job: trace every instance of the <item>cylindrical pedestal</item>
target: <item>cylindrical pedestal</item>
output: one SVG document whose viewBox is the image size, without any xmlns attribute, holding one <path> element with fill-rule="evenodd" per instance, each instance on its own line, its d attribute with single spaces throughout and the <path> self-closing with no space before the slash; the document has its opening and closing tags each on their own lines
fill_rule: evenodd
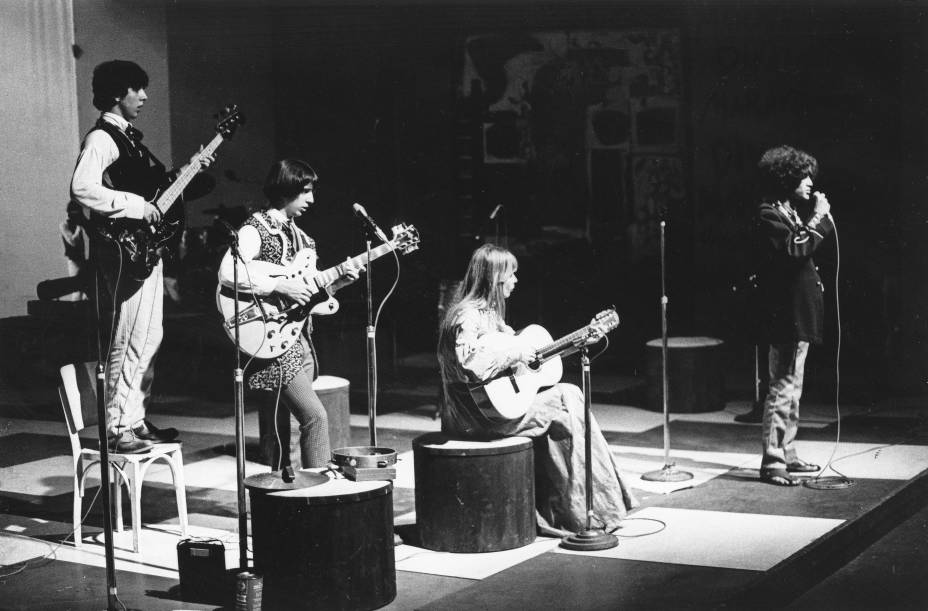
<svg viewBox="0 0 928 611">
<path fill-rule="evenodd" d="M 264 599 L 271 609 L 370 610 L 386 605 L 396 597 L 396 582 L 393 528 L 392 481 L 355 482 L 339 479 L 308 488 L 275 492 L 250 486 L 253 546 L 255 570 L 264 576 Z"/>
<path fill-rule="evenodd" d="M 417 529 L 421 545 L 428 549 L 453 552 L 487 552 L 517 548 L 531 543 L 537 537 L 534 504 L 534 456 L 532 440 L 524 437 L 513 437 L 490 441 L 454 440 L 440 434 L 433 433 L 420 436 L 413 441 Z"/>
<path fill-rule="evenodd" d="M 674 413 L 688 413 L 724 410 L 723 340 L 709 337 L 668 337 L 667 353 L 668 409 Z M 658 338 L 647 342 L 646 347 L 647 371 L 647 408 L 656 411 L 663 411 L 662 384 L 662 339 Z"/>
<path fill-rule="evenodd" d="M 321 375 L 313 383 L 313 388 L 321 400 L 327 414 L 330 448 L 351 446 L 349 398 L 350 385 L 349 380 L 340 377 Z M 300 432 L 297 420 L 282 402 L 278 407 L 278 433 L 282 441 L 290 446 L 287 452 L 290 458 L 290 464 L 296 469 L 302 468 L 299 442 Z M 261 443 L 264 464 L 270 465 L 276 469 L 278 465 L 274 464 L 278 454 L 277 443 L 274 428 L 273 403 L 259 405 L 259 436 Z M 276 393 L 271 393 L 271 402 Z"/>
</svg>

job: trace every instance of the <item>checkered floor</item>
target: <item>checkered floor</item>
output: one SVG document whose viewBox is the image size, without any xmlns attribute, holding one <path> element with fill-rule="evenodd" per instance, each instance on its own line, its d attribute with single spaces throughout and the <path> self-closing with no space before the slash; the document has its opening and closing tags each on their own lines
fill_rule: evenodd
<svg viewBox="0 0 928 611">
<path fill-rule="evenodd" d="M 835 445 L 837 428 L 832 409 L 813 405 L 805 411 L 798 449 L 805 460 L 831 466 L 857 483 L 855 487 L 840 491 L 817 491 L 806 488 L 780 489 L 757 482 L 759 434 L 757 426 L 734 423 L 734 415 L 748 409 L 748 404 L 735 402 L 718 412 L 672 416 L 670 458 L 677 468 L 692 474 L 691 480 L 675 483 L 645 482 L 640 475 L 665 466 L 661 414 L 633 407 L 595 403 L 594 410 L 617 461 L 643 502 L 618 531 L 620 546 L 600 552 L 571 552 L 560 548 L 557 540 L 542 538 L 521 549 L 482 554 L 455 554 L 434 552 L 403 543 L 395 548 L 399 596 L 388 608 L 409 608 L 402 583 L 413 574 L 450 577 L 468 581 L 467 592 L 473 597 L 476 584 L 487 580 L 486 596 L 498 591 L 498 580 L 551 562 L 584 563 L 583 556 L 623 568 L 659 564 L 663 567 L 764 573 L 855 518 L 867 508 L 928 468 L 928 444 L 920 404 L 880 409 L 853 407 L 844 408 L 844 440 Z M 88 506 L 99 484 L 91 478 L 84 510 L 90 509 L 81 549 L 59 541 L 70 533 L 71 461 L 63 422 L 8 418 L 0 423 L 0 497 L 4 502 L 0 520 L 0 563 L 4 574 L 15 572 L 23 563 L 56 562 L 103 567 L 99 509 Z M 170 423 L 183 431 L 190 528 L 187 535 L 219 539 L 225 543 L 228 566 L 236 566 L 238 550 L 235 458 L 232 453 L 233 419 L 175 416 Z M 180 534 L 168 468 L 158 465 L 149 471 L 143 496 L 141 553 L 131 552 L 131 532 L 116 533 L 117 570 L 177 580 L 176 547 Z M 379 443 L 399 451 L 393 499 L 396 527 L 415 523 L 412 439 L 423 432 L 439 430 L 429 405 L 415 411 L 384 414 L 378 418 Z M 366 446 L 367 416 L 352 415 L 352 442 Z M 246 414 L 246 437 L 253 443 L 257 435 L 257 418 L 254 412 Z M 455 608 L 457 593 L 435 601 L 435 608 Z M 268 471 L 264 465 L 246 460 L 246 475 Z M 828 504 L 815 506 L 829 494 Z"/>
</svg>

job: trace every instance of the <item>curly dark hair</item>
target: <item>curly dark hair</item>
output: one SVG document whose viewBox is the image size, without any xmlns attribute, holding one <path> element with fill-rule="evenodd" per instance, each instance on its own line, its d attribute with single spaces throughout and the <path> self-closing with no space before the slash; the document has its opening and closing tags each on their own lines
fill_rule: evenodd
<svg viewBox="0 0 928 611">
<path fill-rule="evenodd" d="M 264 183 L 263 191 L 271 207 L 281 208 L 288 202 L 301 193 L 306 186 L 313 185 L 318 179 L 318 175 L 306 162 L 295 159 L 286 159 L 275 162 L 271 167 Z"/>
<path fill-rule="evenodd" d="M 818 162 L 814 157 L 803 151 L 787 145 L 782 145 L 767 150 L 762 156 L 758 164 L 761 192 L 762 196 L 779 200 L 787 199 L 806 176 L 814 179 L 818 172 Z"/>
<path fill-rule="evenodd" d="M 136 90 L 142 89 L 148 86 L 149 81 L 147 73 L 136 63 L 124 60 L 111 60 L 97 65 L 94 70 L 92 79 L 93 101 L 94 107 L 101 111 L 107 111 L 115 105 L 116 99 L 124 97 L 130 88 Z"/>
</svg>

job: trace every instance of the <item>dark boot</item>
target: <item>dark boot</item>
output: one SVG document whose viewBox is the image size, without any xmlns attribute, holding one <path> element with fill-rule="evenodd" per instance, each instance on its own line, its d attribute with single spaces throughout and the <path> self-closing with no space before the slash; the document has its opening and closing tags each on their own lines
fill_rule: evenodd
<svg viewBox="0 0 928 611">
<path fill-rule="evenodd" d="M 145 420 L 139 425 L 131 430 L 136 438 L 149 441 L 155 443 L 162 443 L 174 441 L 178 437 L 179 433 L 177 429 L 172 427 L 162 429 L 157 427 L 147 420 Z"/>
<path fill-rule="evenodd" d="M 152 442 L 148 440 L 137 438 L 132 431 L 124 431 L 118 438 L 111 438 L 107 441 L 109 450 L 116 453 L 131 454 L 142 453 L 147 451 L 152 447 Z"/>
</svg>

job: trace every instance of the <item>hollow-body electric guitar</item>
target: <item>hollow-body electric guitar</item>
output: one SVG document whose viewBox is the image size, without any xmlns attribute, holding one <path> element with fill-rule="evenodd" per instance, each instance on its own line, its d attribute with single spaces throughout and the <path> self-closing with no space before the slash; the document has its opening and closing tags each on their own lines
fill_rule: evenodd
<svg viewBox="0 0 928 611">
<path fill-rule="evenodd" d="M 259 296 L 239 290 L 238 315 L 240 348 L 243 353 L 259 358 L 274 358 L 286 352 L 299 338 L 309 315 L 331 315 L 339 309 L 338 301 L 327 291 L 328 287 L 344 274 L 348 261 L 324 270 L 317 270 L 317 256 L 315 250 L 306 248 L 297 252 L 292 262 L 285 266 L 256 260 L 249 263 L 249 272 L 281 278 L 302 279 L 310 289 L 312 296 L 307 304 L 301 305 L 282 295 Z M 392 228 L 393 239 L 370 250 L 371 261 L 395 250 L 405 255 L 417 249 L 419 242 L 418 233 L 414 226 L 398 225 Z M 223 327 L 230 340 L 235 341 L 235 297 L 233 289 L 220 284 L 217 289 L 217 307 L 223 318 Z M 368 260 L 366 252 L 349 260 L 357 267 L 367 266 Z"/>
<path fill-rule="evenodd" d="M 218 133 L 177 177 L 162 191 L 157 192 L 150 199 L 162 213 L 162 218 L 156 223 L 151 225 L 140 219 L 111 219 L 94 214 L 87 226 L 98 237 L 119 250 L 106 254 L 118 258 L 123 273 L 140 280 L 148 277 L 161 257 L 160 250 L 178 237 L 185 224 L 183 207 L 174 205 L 180 200 L 184 190 L 201 169 L 199 158 L 212 155 L 222 142 L 232 136 L 237 126 L 245 122 L 236 105 L 230 105 L 219 114 L 219 120 L 215 128 Z"/>
<path fill-rule="evenodd" d="M 514 336 L 503 333 L 489 333 L 480 338 L 490 347 L 509 348 L 517 342 L 534 348 L 538 359 L 529 364 L 520 364 L 480 384 L 470 385 L 469 390 L 479 409 L 488 417 L 495 420 L 520 418 L 525 415 L 538 392 L 559 382 L 563 373 L 562 357 L 577 351 L 584 346 L 595 342 L 619 326 L 619 317 L 614 308 L 609 308 L 596 315 L 589 325 L 553 341 L 549 332 L 539 325 L 529 325 Z"/>
</svg>

